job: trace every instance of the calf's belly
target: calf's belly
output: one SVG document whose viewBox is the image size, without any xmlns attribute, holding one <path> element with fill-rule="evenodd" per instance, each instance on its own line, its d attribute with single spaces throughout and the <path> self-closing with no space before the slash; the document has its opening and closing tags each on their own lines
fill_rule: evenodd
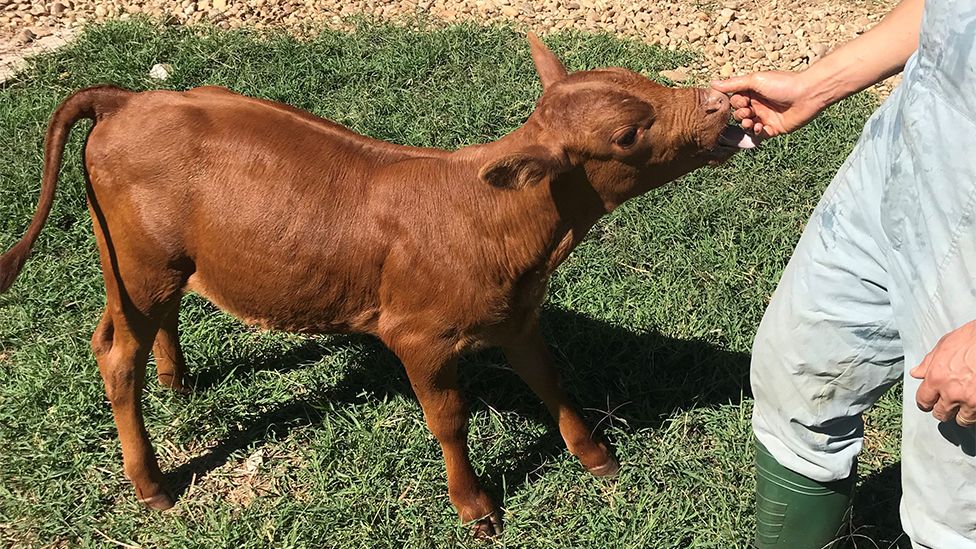
<svg viewBox="0 0 976 549">
<path fill-rule="evenodd" d="M 196 261 L 196 270 L 187 280 L 186 289 L 201 295 L 225 311 L 248 323 L 262 328 L 293 332 L 314 333 L 374 333 L 379 313 L 375 291 L 365 284 L 367 276 L 360 272 L 358 277 L 336 269 L 303 268 L 295 263 L 270 264 L 263 262 L 246 262 L 234 261 L 212 262 L 204 259 Z"/>
</svg>

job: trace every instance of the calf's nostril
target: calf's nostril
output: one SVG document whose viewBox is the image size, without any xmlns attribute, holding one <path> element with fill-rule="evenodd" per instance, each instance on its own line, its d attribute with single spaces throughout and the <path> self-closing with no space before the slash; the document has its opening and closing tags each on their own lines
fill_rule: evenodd
<svg viewBox="0 0 976 549">
<path fill-rule="evenodd" d="M 714 90 L 710 90 L 706 92 L 703 103 L 703 107 L 707 114 L 712 114 L 720 111 L 729 109 L 729 105 L 728 98 L 720 92 Z"/>
</svg>

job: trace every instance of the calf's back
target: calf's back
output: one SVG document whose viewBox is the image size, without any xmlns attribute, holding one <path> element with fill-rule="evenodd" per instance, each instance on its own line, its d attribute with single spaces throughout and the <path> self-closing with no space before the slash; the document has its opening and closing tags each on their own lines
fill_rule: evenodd
<svg viewBox="0 0 976 549">
<path fill-rule="evenodd" d="M 184 92 L 148 92 L 132 95 L 121 108 L 98 121 L 89 138 L 85 154 L 93 205 L 104 219 L 106 237 L 140 263 L 130 269 L 169 269 L 175 281 L 246 321 L 270 328 L 308 332 L 379 332 L 381 319 L 387 326 L 407 322 L 406 316 L 463 329 L 493 323 L 510 304 L 505 303 L 522 274 L 499 249 L 514 244 L 506 235 L 523 230 L 535 192 L 501 197 L 477 178 L 466 160 L 480 155 L 479 146 L 453 153 L 394 145 L 367 138 L 338 125 L 290 107 L 240 96 L 219 88 L 205 88 Z"/>
</svg>

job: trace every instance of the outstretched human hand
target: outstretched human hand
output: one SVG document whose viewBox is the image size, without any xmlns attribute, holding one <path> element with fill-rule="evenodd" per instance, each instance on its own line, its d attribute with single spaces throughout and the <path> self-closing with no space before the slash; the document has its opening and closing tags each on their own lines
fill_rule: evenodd
<svg viewBox="0 0 976 549">
<path fill-rule="evenodd" d="M 765 71 L 712 82 L 712 88 L 731 95 L 730 102 L 734 110 L 733 117 L 740 122 L 743 128 L 763 137 L 771 137 L 791 132 L 805 125 L 819 114 L 827 106 L 812 98 L 809 87 L 801 73 L 778 71 Z"/>
</svg>

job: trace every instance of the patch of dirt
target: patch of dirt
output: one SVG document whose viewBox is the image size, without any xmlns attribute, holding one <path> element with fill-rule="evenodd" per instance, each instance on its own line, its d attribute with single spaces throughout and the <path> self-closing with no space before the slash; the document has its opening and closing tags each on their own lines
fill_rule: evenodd
<svg viewBox="0 0 976 549">
<path fill-rule="evenodd" d="M 71 29 L 87 23 L 141 14 L 175 23 L 208 22 L 226 28 L 249 26 L 258 28 L 283 27 L 300 35 L 326 27 L 343 27 L 342 17 L 359 14 L 393 19 L 420 14 L 444 21 L 508 22 L 544 34 L 555 30 L 574 29 L 608 32 L 673 49 L 688 48 L 703 52 L 703 66 L 681 67 L 663 76 L 680 83 L 767 69 L 797 70 L 804 68 L 838 45 L 853 38 L 874 25 L 895 4 L 895 0 L 828 0 L 820 3 L 795 0 L 653 0 L 638 3 L 631 0 L 181 0 L 56 0 L 50 1 L 0 0 L 0 40 L 0 56 L 12 51 L 29 54 L 34 43 L 53 33 Z M 880 91 L 890 90 L 890 85 L 882 85 Z"/>
<path fill-rule="evenodd" d="M 179 499 L 184 504 L 169 512 L 179 515 L 194 513 L 196 508 L 208 505 L 212 501 L 222 501 L 238 508 L 248 508 L 256 498 L 280 496 L 284 491 L 282 481 L 293 471 L 303 469 L 305 462 L 301 450 L 301 442 L 292 440 L 280 446 L 269 446 L 257 448 L 249 453 L 235 452 L 229 455 L 222 454 L 216 441 L 184 447 L 165 441 L 157 446 L 161 467 L 165 470 L 173 470 L 197 461 L 200 472 L 185 480 L 189 484 Z M 131 495 L 125 491 L 124 498 Z"/>
<path fill-rule="evenodd" d="M 58 29 L 42 28 L 36 31 L 30 30 L 32 38 L 27 42 L 17 39 L 0 39 L 0 83 L 7 81 L 22 65 L 25 57 L 60 47 L 69 42 L 75 33 L 75 28 L 62 28 Z"/>
</svg>

